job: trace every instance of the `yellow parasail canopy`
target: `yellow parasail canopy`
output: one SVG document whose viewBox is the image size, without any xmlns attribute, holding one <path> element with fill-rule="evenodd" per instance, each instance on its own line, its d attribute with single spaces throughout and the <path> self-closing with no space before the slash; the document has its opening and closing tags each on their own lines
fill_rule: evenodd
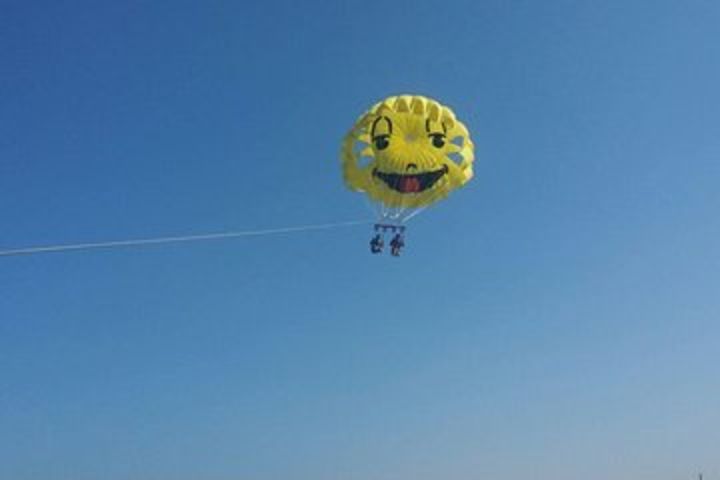
<svg viewBox="0 0 720 480">
<path fill-rule="evenodd" d="M 412 209 L 427 206 L 444 198 L 451 192 L 467 183 L 473 177 L 474 145 L 464 124 L 458 120 L 451 109 L 430 98 L 414 95 L 391 96 L 376 104 L 360 117 L 345 137 L 342 145 L 341 158 L 344 181 L 350 189 L 364 193 L 372 200 L 392 208 Z"/>
</svg>

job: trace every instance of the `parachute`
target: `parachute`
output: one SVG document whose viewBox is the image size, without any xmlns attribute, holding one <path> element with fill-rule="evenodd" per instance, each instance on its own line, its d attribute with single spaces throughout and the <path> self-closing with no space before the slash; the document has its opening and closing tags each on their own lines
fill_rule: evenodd
<svg viewBox="0 0 720 480">
<path fill-rule="evenodd" d="M 402 95 L 388 97 L 374 105 L 359 118 L 344 138 L 341 153 L 342 172 L 346 186 L 352 190 L 364 193 L 373 208 L 378 222 L 375 227 L 376 233 L 384 233 L 387 229 L 402 236 L 405 229 L 404 223 L 427 207 L 445 198 L 453 191 L 465 185 L 473 177 L 474 145 L 464 124 L 458 120 L 451 109 L 430 98 L 416 95 Z M 377 242 L 372 252 L 376 254 Z"/>
</svg>

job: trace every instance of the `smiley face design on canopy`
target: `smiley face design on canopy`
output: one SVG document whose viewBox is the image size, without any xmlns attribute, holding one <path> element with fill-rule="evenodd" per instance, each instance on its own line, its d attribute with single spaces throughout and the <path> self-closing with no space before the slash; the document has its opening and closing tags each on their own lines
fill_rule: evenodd
<svg viewBox="0 0 720 480">
<path fill-rule="evenodd" d="M 421 96 L 402 95 L 390 97 L 378 103 L 360 117 L 344 139 L 341 155 L 344 179 L 347 186 L 353 190 L 366 193 L 369 198 L 386 206 L 407 209 L 424 207 L 444 198 L 452 191 L 466 184 L 473 176 L 474 147 L 466 127 L 455 116 L 452 110 L 434 100 Z"/>
</svg>

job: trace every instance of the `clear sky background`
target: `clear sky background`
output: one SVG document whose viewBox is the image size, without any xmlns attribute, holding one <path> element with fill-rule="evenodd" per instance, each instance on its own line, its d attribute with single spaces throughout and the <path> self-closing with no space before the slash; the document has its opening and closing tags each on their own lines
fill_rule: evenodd
<svg viewBox="0 0 720 480">
<path fill-rule="evenodd" d="M 452 106 L 470 128 L 477 146 L 476 178 L 469 186 L 412 221 L 403 258 L 368 254 L 369 227 L 194 244 L 0 259 L 0 478 L 16 480 L 256 480 L 545 479 L 562 480 L 685 479 L 703 469 L 708 480 L 720 479 L 720 33 L 720 5 L 714 1 L 432 1 L 352 2 L 90 1 L 64 2 L 3 0 L 0 11 L 0 248 L 95 241 L 370 219 L 361 196 L 345 190 L 340 179 L 338 152 L 342 136 L 367 106 L 388 95 L 411 92 L 433 96 Z"/>
</svg>

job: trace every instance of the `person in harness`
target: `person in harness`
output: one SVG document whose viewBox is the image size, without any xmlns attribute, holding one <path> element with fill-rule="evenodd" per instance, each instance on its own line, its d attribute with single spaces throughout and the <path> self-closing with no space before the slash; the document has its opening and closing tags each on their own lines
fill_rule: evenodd
<svg viewBox="0 0 720 480">
<path fill-rule="evenodd" d="M 379 233 L 374 236 L 370 242 L 371 251 L 373 254 L 377 254 L 382 252 L 384 247 L 384 242 L 381 235 Z"/>
<path fill-rule="evenodd" d="M 397 233 L 393 238 L 390 244 L 391 248 L 391 254 L 396 257 L 399 256 L 402 248 L 405 244 L 404 239 L 401 233 Z"/>
</svg>

